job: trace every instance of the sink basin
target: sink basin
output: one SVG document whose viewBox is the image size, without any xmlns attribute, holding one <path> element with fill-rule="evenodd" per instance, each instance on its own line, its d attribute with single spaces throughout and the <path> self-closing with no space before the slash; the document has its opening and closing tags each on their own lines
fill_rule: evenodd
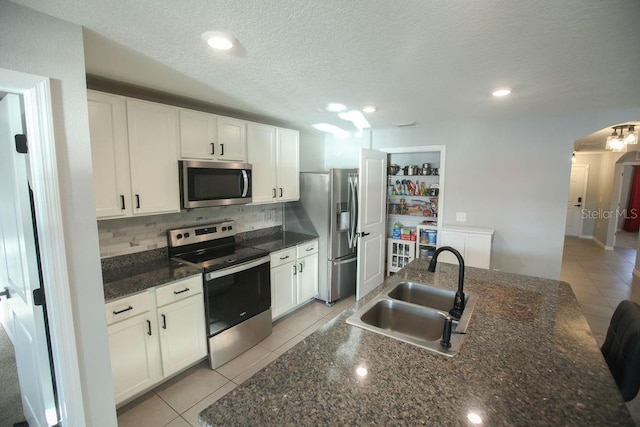
<svg viewBox="0 0 640 427">
<path fill-rule="evenodd" d="M 444 356 L 452 357 L 460 351 L 477 298 L 474 293 L 465 293 L 465 309 L 459 321 L 454 321 L 451 338 L 451 346 L 447 348 L 440 345 L 445 319 L 453 305 L 455 291 L 432 287 L 424 284 L 409 282 L 402 282 L 393 288 L 378 295 L 361 307 L 346 320 L 348 324 L 411 344 Z"/>
<path fill-rule="evenodd" d="M 433 287 L 412 282 L 401 282 L 386 295 L 394 299 L 436 309 L 447 313 L 453 307 L 455 295 L 455 291 Z M 465 305 L 468 301 L 468 295 L 465 295 Z"/>
<path fill-rule="evenodd" d="M 389 299 L 384 299 L 379 301 L 361 316 L 361 321 L 370 326 L 386 330 L 398 332 L 415 338 L 430 341 L 441 340 L 445 318 L 443 314 L 437 311 L 427 310 L 412 305 L 399 303 Z"/>
</svg>

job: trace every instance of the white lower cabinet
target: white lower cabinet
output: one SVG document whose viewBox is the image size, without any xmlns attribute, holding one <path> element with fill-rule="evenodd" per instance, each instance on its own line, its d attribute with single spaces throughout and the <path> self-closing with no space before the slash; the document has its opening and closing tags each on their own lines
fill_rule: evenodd
<svg viewBox="0 0 640 427">
<path fill-rule="evenodd" d="M 492 242 L 494 230 L 490 229 L 471 227 L 446 226 L 442 230 L 439 246 L 450 246 L 459 251 L 463 258 L 466 266 L 490 269 L 491 260 Z M 449 252 L 442 252 L 438 260 L 445 262 L 456 264 L 458 263 L 457 259 Z"/>
<path fill-rule="evenodd" d="M 191 365 L 207 355 L 202 280 L 202 276 L 198 275 L 108 303 L 106 308 L 111 366 L 116 404 L 119 404 L 151 388 L 162 380 Z"/>
<path fill-rule="evenodd" d="M 272 306 L 272 316 L 274 320 L 291 311 L 303 303 L 316 296 L 318 292 L 318 241 L 314 240 L 306 243 L 302 243 L 295 247 L 271 253 L 271 284 Z"/>
<path fill-rule="evenodd" d="M 201 277 L 192 278 L 162 287 L 156 291 L 158 304 L 157 315 L 159 330 L 163 372 L 165 377 L 173 374 L 188 366 L 207 355 L 205 319 Z M 171 302 L 164 305 L 167 301 Z"/>
</svg>

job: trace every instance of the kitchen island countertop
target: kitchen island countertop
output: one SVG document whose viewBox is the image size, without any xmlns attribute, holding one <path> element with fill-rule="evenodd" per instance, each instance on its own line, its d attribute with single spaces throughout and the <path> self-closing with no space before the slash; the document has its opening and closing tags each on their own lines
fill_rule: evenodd
<svg viewBox="0 0 640 427">
<path fill-rule="evenodd" d="M 416 260 L 382 284 L 361 301 L 356 303 L 225 396 L 200 413 L 200 421 L 205 425 L 360 425 L 364 424 L 397 425 L 471 425 L 469 414 L 477 415 L 484 425 L 564 425 L 634 425 L 570 286 L 563 282 L 473 268 L 466 268 L 465 290 L 479 296 L 459 354 L 450 358 L 347 324 L 346 319 L 359 307 L 381 292 L 403 281 L 412 281 L 454 290 L 457 285 L 457 266 L 440 263 L 435 274 L 427 271 L 427 261 Z"/>
</svg>

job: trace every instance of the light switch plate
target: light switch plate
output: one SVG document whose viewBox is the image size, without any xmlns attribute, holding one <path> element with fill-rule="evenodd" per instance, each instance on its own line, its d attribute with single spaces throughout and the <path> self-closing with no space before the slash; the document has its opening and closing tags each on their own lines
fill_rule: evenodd
<svg viewBox="0 0 640 427">
<path fill-rule="evenodd" d="M 461 222 L 466 222 L 466 212 L 456 212 L 456 221 Z"/>
</svg>

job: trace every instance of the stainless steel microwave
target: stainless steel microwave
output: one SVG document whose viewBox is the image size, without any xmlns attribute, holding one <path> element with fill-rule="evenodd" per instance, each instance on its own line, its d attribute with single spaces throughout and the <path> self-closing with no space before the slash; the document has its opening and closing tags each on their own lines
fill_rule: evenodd
<svg viewBox="0 0 640 427">
<path fill-rule="evenodd" d="M 193 208 L 252 203 L 251 164 L 245 163 L 198 161 L 179 161 L 179 165 L 181 196 L 181 204 L 183 208 L 189 209 Z"/>
</svg>

